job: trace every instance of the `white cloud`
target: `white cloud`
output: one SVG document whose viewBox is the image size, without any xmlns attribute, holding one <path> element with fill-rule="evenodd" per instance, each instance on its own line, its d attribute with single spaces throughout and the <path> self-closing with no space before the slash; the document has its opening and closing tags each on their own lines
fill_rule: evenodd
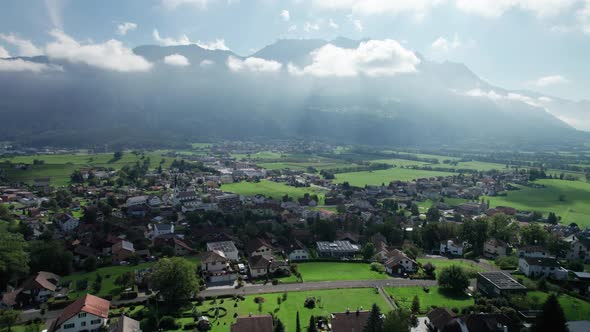
<svg viewBox="0 0 590 332">
<path fill-rule="evenodd" d="M 29 40 L 22 39 L 11 33 L 7 35 L 0 33 L 0 39 L 4 40 L 4 41 L 17 47 L 19 56 L 36 56 L 44 54 L 43 50 L 37 47 Z"/>
<path fill-rule="evenodd" d="M 538 98 L 539 101 L 544 103 L 548 103 L 554 101 L 550 98 L 545 96 L 542 96 Z"/>
<path fill-rule="evenodd" d="M 211 66 L 215 65 L 215 62 L 211 60 L 205 59 L 200 62 L 200 67 L 205 68 L 211 67 Z"/>
<path fill-rule="evenodd" d="M 461 42 L 458 37 L 456 33 L 452 41 L 447 40 L 446 38 L 441 36 L 432 43 L 431 46 L 432 49 L 437 52 L 447 53 L 452 50 L 458 48 L 462 46 L 462 42 Z"/>
<path fill-rule="evenodd" d="M 238 72 L 255 72 L 268 73 L 277 72 L 281 70 L 282 64 L 278 62 L 254 57 L 250 57 L 243 60 L 232 56 L 227 58 L 227 65 L 231 71 Z"/>
<path fill-rule="evenodd" d="M 297 25 L 292 25 L 288 28 L 288 32 L 293 32 L 297 30 Z"/>
<path fill-rule="evenodd" d="M 49 64 L 32 62 L 21 59 L 12 59 L 10 60 L 0 59 L 0 72 L 22 72 L 27 71 L 35 73 L 38 73 L 46 71 L 60 71 L 63 69 L 59 66 Z"/>
<path fill-rule="evenodd" d="M 119 35 L 123 36 L 127 34 L 130 31 L 137 29 L 137 24 L 130 22 L 125 22 L 118 25 L 116 33 Z"/>
<path fill-rule="evenodd" d="M 590 0 L 586 0 L 584 7 L 579 10 L 576 15 L 577 21 L 580 28 L 585 34 L 590 34 Z"/>
<path fill-rule="evenodd" d="M 364 28 L 362 22 L 360 20 L 356 19 L 355 18 L 352 22 L 354 26 L 357 30 L 362 32 Z"/>
<path fill-rule="evenodd" d="M 207 42 L 197 41 L 195 42 L 190 40 L 188 36 L 185 34 L 180 35 L 178 39 L 167 37 L 161 37 L 158 30 L 154 28 L 152 35 L 155 40 L 159 43 L 165 46 L 190 45 L 197 45 L 203 49 L 212 50 L 230 50 L 225 43 L 225 39 L 216 39 L 215 41 Z"/>
<path fill-rule="evenodd" d="M 59 28 L 57 29 L 63 30 L 63 26 L 62 11 L 65 4 L 65 0 L 44 0 L 48 15 L 54 28 Z"/>
<path fill-rule="evenodd" d="M 140 56 L 134 54 L 132 50 L 125 47 L 120 41 L 112 39 L 103 43 L 97 44 L 81 44 L 60 30 L 54 30 L 49 33 L 54 37 L 55 41 L 47 44 L 46 51 L 47 55 L 51 58 L 65 60 L 74 63 L 82 63 L 91 66 L 114 71 L 125 72 L 143 72 L 148 71 L 152 68 L 152 64 Z"/>
<path fill-rule="evenodd" d="M 185 5 L 189 5 L 197 7 L 203 9 L 205 9 L 210 1 L 211 0 L 162 0 L 162 5 L 167 8 L 170 9 L 175 9 L 180 6 Z"/>
<path fill-rule="evenodd" d="M 338 29 L 339 27 L 339 25 L 333 21 L 334 20 L 330 18 L 328 23 L 330 27 L 334 29 Z"/>
<path fill-rule="evenodd" d="M 9 58 L 10 56 L 9 52 L 4 48 L 5 47 L 0 46 L 0 58 Z"/>
<path fill-rule="evenodd" d="M 531 83 L 534 85 L 538 87 L 545 87 L 554 85 L 561 84 L 569 83 L 569 80 L 564 77 L 560 75 L 548 75 L 550 76 L 545 76 L 538 79 Z"/>
<path fill-rule="evenodd" d="M 159 43 L 165 46 L 187 45 L 194 44 L 190 40 L 186 34 L 181 35 L 178 39 L 171 38 L 169 37 L 165 38 L 161 37 L 158 30 L 156 29 L 155 28 L 152 34 L 153 38 Z"/>
<path fill-rule="evenodd" d="M 308 33 L 314 31 L 319 31 L 320 29 L 319 25 L 317 23 L 305 22 L 305 24 L 303 28 L 304 31 Z"/>
<path fill-rule="evenodd" d="M 539 98 L 538 100 L 528 96 L 524 95 L 518 93 L 510 92 L 504 95 L 500 94 L 495 91 L 491 89 L 487 92 L 481 89 L 477 88 L 463 93 L 463 95 L 471 97 L 475 97 L 486 98 L 491 100 L 497 103 L 506 102 L 518 102 L 526 104 L 531 106 L 538 107 L 543 107 L 539 102 L 544 102 Z"/>
<path fill-rule="evenodd" d="M 280 17 L 286 22 L 290 21 L 290 14 L 288 10 L 282 10 L 280 14 Z"/>
<path fill-rule="evenodd" d="M 331 44 L 326 45 L 316 50 L 311 53 L 312 63 L 305 67 L 299 68 L 291 64 L 288 67 L 289 72 L 294 75 L 309 75 L 319 77 L 355 77 L 360 75 L 375 76 L 390 76 L 402 73 L 409 73 L 417 71 L 416 66 L 420 63 L 420 59 L 411 51 L 406 49 L 395 40 L 388 39 L 384 40 L 372 40 L 363 42 L 355 49 L 347 49 L 338 47 Z"/>
<path fill-rule="evenodd" d="M 223 50 L 227 51 L 230 50 L 226 45 L 224 39 L 217 39 L 214 41 L 209 42 L 205 42 L 197 41 L 196 44 L 200 47 L 209 50 Z"/>
<path fill-rule="evenodd" d="M 178 66 L 180 67 L 189 66 L 190 64 L 189 60 L 184 56 L 179 54 L 173 54 L 167 56 L 163 58 L 164 63 L 173 66 Z"/>
<path fill-rule="evenodd" d="M 580 0 L 456 0 L 456 7 L 460 10 L 469 13 L 491 18 L 500 17 L 506 12 L 513 9 L 519 9 L 525 11 L 531 12 L 539 17 L 553 17 L 558 15 L 565 10 L 571 7 Z"/>
</svg>

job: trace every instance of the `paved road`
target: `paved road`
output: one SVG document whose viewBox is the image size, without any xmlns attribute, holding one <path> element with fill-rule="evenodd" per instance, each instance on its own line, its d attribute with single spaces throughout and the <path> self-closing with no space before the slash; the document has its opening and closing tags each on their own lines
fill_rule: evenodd
<svg viewBox="0 0 590 332">
<path fill-rule="evenodd" d="M 274 285 L 270 284 L 264 285 L 247 285 L 239 289 L 229 288 L 208 289 L 199 293 L 200 296 L 210 297 L 228 295 L 251 295 L 256 294 L 314 290 L 333 289 L 358 288 L 391 287 L 436 286 L 436 280 L 415 280 L 396 278 L 390 278 L 392 279 L 376 280 L 352 281 L 307 282 L 303 283 L 284 284 Z"/>
</svg>

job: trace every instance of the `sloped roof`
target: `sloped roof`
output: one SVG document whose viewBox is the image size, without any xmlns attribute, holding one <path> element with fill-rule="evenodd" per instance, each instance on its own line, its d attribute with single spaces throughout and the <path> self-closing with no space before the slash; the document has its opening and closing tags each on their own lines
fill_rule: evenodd
<svg viewBox="0 0 590 332">
<path fill-rule="evenodd" d="M 220 261 L 224 262 L 228 260 L 223 252 L 218 250 L 214 250 L 212 251 L 208 251 L 202 254 L 201 258 L 201 262 L 203 263 L 207 263 L 220 262 Z"/>
<path fill-rule="evenodd" d="M 140 327 L 140 322 L 128 317 L 124 315 L 123 315 L 117 320 L 116 324 L 111 324 L 109 331 L 110 332 L 136 332 L 141 330 Z"/>
<path fill-rule="evenodd" d="M 426 315 L 432 325 L 438 329 L 441 330 L 454 318 L 456 317 L 455 313 L 446 308 L 438 308 L 431 311 Z"/>
<path fill-rule="evenodd" d="M 35 276 L 31 277 L 25 281 L 21 287 L 24 290 L 28 290 L 36 286 L 39 288 L 43 288 L 51 291 L 55 291 L 59 282 L 60 277 L 50 272 L 39 271 Z M 51 281 L 54 279 L 55 283 Z"/>
<path fill-rule="evenodd" d="M 335 332 L 363 331 L 370 315 L 370 311 L 357 311 L 355 312 L 333 313 L 331 319 L 332 331 Z"/>
<path fill-rule="evenodd" d="M 260 238 L 256 238 L 249 241 L 246 246 L 246 250 L 248 254 L 250 254 L 258 249 L 263 246 L 273 249 L 273 247 L 266 241 Z"/>
<path fill-rule="evenodd" d="M 101 318 L 108 318 L 108 314 L 110 306 L 110 302 L 94 295 L 88 294 L 87 295 L 77 300 L 65 308 L 59 317 L 55 321 L 52 325 L 49 330 L 50 332 L 54 331 L 71 318 L 78 314 L 78 313 L 83 312 L 97 316 Z"/>
<path fill-rule="evenodd" d="M 273 332 L 273 321 L 271 315 L 259 315 L 261 316 L 238 317 L 236 323 L 231 325 L 231 332 Z"/>
</svg>

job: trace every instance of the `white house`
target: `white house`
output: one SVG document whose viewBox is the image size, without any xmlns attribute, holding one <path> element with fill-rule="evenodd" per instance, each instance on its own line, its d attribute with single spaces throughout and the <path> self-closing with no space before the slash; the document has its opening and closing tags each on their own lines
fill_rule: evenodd
<svg viewBox="0 0 590 332">
<path fill-rule="evenodd" d="M 42 303 L 47 301 L 51 297 L 57 289 L 60 279 L 60 277 L 55 274 L 49 272 L 39 271 L 36 275 L 31 277 L 24 282 L 20 287 L 21 290 L 20 293 L 27 296 L 29 300 L 38 303 Z"/>
<path fill-rule="evenodd" d="M 248 259 L 248 263 L 251 277 L 256 278 L 264 276 L 268 273 L 273 273 L 278 270 L 283 270 L 288 271 L 289 267 L 286 262 L 274 258 L 270 256 L 254 255 L 256 256 L 252 256 Z"/>
<path fill-rule="evenodd" d="M 273 248 L 268 242 L 264 240 L 259 238 L 255 238 L 247 243 L 245 250 L 246 250 L 246 254 L 249 256 L 260 256 L 264 255 L 268 256 L 272 256 L 272 252 Z"/>
<path fill-rule="evenodd" d="M 127 207 L 135 206 L 140 205 L 146 204 L 148 200 L 148 196 L 138 196 L 134 197 L 131 197 L 127 199 L 126 203 Z"/>
<path fill-rule="evenodd" d="M 212 251 L 208 251 L 203 254 L 201 258 L 201 270 L 212 273 L 218 272 L 223 270 L 227 268 L 229 262 L 228 258 L 224 254 L 224 253 L 218 250 L 214 250 Z"/>
<path fill-rule="evenodd" d="M 98 297 L 88 294 L 86 296 L 77 300 L 65 308 L 60 315 L 51 325 L 48 330 L 48 332 L 80 332 L 85 331 L 94 332 L 98 332 L 107 325 L 110 302 Z"/>
<path fill-rule="evenodd" d="M 152 230 L 151 233 L 151 238 L 153 239 L 160 236 L 168 234 L 174 234 L 174 225 L 172 224 L 155 224 L 151 225 Z"/>
<path fill-rule="evenodd" d="M 566 255 L 566 260 L 578 260 L 586 262 L 590 262 L 590 243 L 580 241 L 575 235 L 571 235 L 563 240 L 568 243 L 570 247 Z"/>
<path fill-rule="evenodd" d="M 404 253 L 397 249 L 393 249 L 395 250 L 390 251 L 389 258 L 384 263 L 386 270 L 387 274 L 397 274 L 412 273 L 417 271 L 418 267 L 417 262 L 410 258 Z"/>
<path fill-rule="evenodd" d="M 289 261 L 295 261 L 308 260 L 310 255 L 307 249 L 300 241 L 296 240 L 294 240 L 288 247 L 286 251 L 287 252 Z"/>
<path fill-rule="evenodd" d="M 545 258 L 549 257 L 547 250 L 540 246 L 522 246 L 524 247 L 520 247 L 517 251 L 517 256 L 521 258 L 523 257 L 538 258 Z"/>
<path fill-rule="evenodd" d="M 484 256 L 490 258 L 503 257 L 507 255 L 508 245 L 503 241 L 493 238 L 484 243 Z"/>
<path fill-rule="evenodd" d="M 208 251 L 221 251 L 229 260 L 234 261 L 239 261 L 239 253 L 233 241 L 219 241 L 217 242 L 208 242 L 206 246 Z"/>
<path fill-rule="evenodd" d="M 464 247 L 466 246 L 466 242 L 461 242 L 457 240 L 451 240 L 443 241 L 440 244 L 440 253 L 441 255 L 445 255 L 462 256 L 464 251 Z"/>
<path fill-rule="evenodd" d="M 76 229 L 79 225 L 79 220 L 68 214 L 63 214 L 57 215 L 55 220 L 58 225 L 62 231 L 67 233 L 72 231 Z"/>
<path fill-rule="evenodd" d="M 151 195 L 147 200 L 147 204 L 151 207 L 158 207 L 162 205 L 163 203 L 159 196 Z"/>
<path fill-rule="evenodd" d="M 519 259 L 519 270 L 525 274 L 528 277 L 534 278 L 539 277 L 544 277 L 559 280 L 563 280 L 567 279 L 568 273 L 565 269 L 561 267 L 556 259 L 550 258 L 543 258 L 523 257 Z"/>
</svg>

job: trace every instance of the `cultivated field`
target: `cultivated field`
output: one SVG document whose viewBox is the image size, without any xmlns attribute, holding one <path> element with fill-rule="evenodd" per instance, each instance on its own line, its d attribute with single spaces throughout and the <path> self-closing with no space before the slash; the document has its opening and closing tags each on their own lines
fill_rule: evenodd
<svg viewBox="0 0 590 332">
<path fill-rule="evenodd" d="M 276 199 L 281 199 L 286 194 L 295 199 L 303 197 L 305 193 L 316 194 L 320 197 L 320 204 L 322 204 L 325 191 L 316 187 L 295 187 L 262 179 L 260 182 L 245 182 L 245 181 L 237 183 L 226 184 L 221 187 L 223 191 L 236 193 L 241 195 L 252 196 L 259 194 Z"/>
<path fill-rule="evenodd" d="M 386 274 L 373 271 L 370 268 L 370 264 L 352 263 L 328 262 L 310 262 L 308 263 L 298 263 L 298 267 L 304 282 L 327 281 L 350 280 L 371 280 L 386 279 L 389 277 Z"/>
<path fill-rule="evenodd" d="M 417 170 L 402 168 L 391 168 L 393 169 L 370 171 L 356 172 L 336 174 L 335 183 L 339 183 L 348 182 L 351 186 L 363 187 L 366 185 L 380 185 L 383 183 L 387 185 L 392 181 L 400 180 L 403 181 L 408 181 L 420 178 L 424 178 L 453 175 L 455 173 L 430 171 Z"/>
</svg>

